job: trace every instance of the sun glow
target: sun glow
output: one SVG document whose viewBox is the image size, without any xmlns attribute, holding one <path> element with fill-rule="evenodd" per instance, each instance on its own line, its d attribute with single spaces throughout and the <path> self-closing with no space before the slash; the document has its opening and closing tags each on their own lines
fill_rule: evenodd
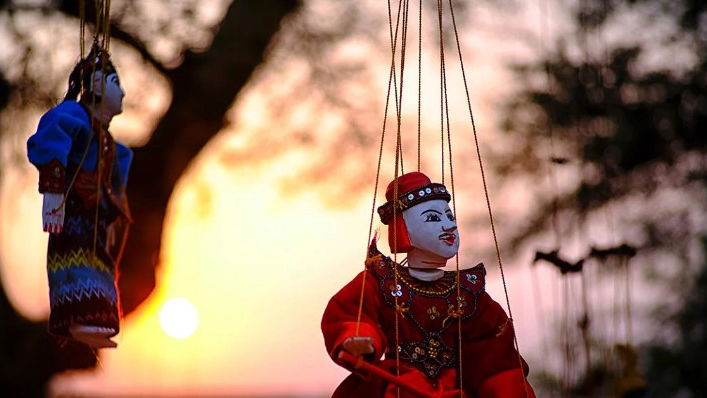
<svg viewBox="0 0 707 398">
<path fill-rule="evenodd" d="M 195 331 L 198 325 L 198 314 L 195 308 L 191 302 L 183 298 L 172 298 L 165 302 L 161 309 L 159 314 L 160 324 L 165 333 L 171 337 L 179 339 L 183 339 L 192 335 Z"/>
</svg>

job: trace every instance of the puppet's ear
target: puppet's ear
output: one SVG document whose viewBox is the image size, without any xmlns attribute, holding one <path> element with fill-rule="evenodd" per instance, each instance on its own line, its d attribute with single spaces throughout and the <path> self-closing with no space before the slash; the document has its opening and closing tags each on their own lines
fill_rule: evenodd
<svg viewBox="0 0 707 398">
<path fill-rule="evenodd" d="M 401 214 L 398 213 L 393 220 L 389 223 L 388 240 L 391 252 L 394 253 L 404 253 L 409 252 L 412 248 L 408 231 L 404 219 Z"/>
</svg>

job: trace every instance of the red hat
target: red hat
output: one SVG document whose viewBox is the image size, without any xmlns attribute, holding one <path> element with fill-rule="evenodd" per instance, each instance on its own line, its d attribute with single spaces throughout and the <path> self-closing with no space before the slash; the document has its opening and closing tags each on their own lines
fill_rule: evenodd
<svg viewBox="0 0 707 398">
<path fill-rule="evenodd" d="M 410 172 L 397 178 L 397 187 L 398 197 L 397 201 L 393 201 L 396 181 L 392 181 L 388 186 L 386 190 L 386 196 L 387 202 L 378 208 L 378 212 L 384 225 L 389 225 L 389 233 L 388 238 L 391 251 L 396 252 L 408 252 L 412 247 L 409 240 L 409 235 L 402 216 L 403 211 L 413 206 L 426 201 L 440 199 L 450 201 L 451 197 L 444 185 L 432 182 L 426 175 L 420 172 Z M 396 208 L 392 207 L 394 202 L 398 202 Z"/>
<path fill-rule="evenodd" d="M 442 199 L 448 202 L 452 199 L 444 185 L 437 183 L 432 183 L 430 179 L 424 174 L 420 172 L 411 172 L 400 176 L 397 180 L 398 204 L 395 213 L 399 214 L 403 211 L 415 205 L 429 200 Z M 388 202 L 378 208 L 378 212 L 384 225 L 386 225 L 392 220 L 394 211 L 392 198 L 393 199 L 395 188 L 395 180 L 388 185 L 386 192 L 386 198 Z"/>
</svg>

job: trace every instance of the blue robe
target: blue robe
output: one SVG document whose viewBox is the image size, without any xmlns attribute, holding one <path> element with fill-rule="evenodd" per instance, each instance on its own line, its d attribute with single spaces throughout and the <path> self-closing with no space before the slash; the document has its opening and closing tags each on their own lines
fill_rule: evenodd
<svg viewBox="0 0 707 398">
<path fill-rule="evenodd" d="M 29 161 L 40 171 L 39 191 L 43 193 L 61 193 L 66 195 L 64 228 L 60 234 L 50 234 L 49 240 L 47 264 L 51 311 L 48 331 L 59 336 L 70 336 L 69 327 L 74 324 L 114 328 L 117 332 L 119 328 L 120 309 L 116 285 L 117 265 L 113 254 L 106 244 L 107 227 L 117 220 L 129 221 L 129 213 L 125 191 L 132 155 L 132 150 L 114 141 L 107 129 L 93 128 L 89 113 L 82 105 L 74 101 L 65 101 L 44 114 L 40 120 L 37 132 L 29 138 L 27 145 Z"/>
</svg>

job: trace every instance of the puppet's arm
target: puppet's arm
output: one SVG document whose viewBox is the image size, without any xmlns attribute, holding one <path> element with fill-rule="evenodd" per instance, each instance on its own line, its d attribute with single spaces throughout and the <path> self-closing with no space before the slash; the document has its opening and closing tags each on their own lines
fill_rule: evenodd
<svg viewBox="0 0 707 398">
<path fill-rule="evenodd" d="M 515 348 L 514 339 L 514 331 L 512 323 L 500 305 L 485 292 L 479 295 L 477 312 L 468 327 L 467 334 L 468 338 L 462 342 L 463 361 L 472 361 L 476 366 L 463 366 L 463 373 L 464 385 L 474 391 L 478 398 L 535 398 L 533 390 L 526 378 L 528 367 Z"/>
<path fill-rule="evenodd" d="M 479 388 L 478 397 L 481 398 L 536 398 L 534 391 L 524 376 L 523 372 L 519 369 L 508 370 L 494 375 L 486 379 Z"/>
<path fill-rule="evenodd" d="M 368 354 L 373 358 L 377 359 L 385 352 L 386 342 L 385 337 L 377 320 L 378 298 L 377 285 L 368 271 L 364 282 L 364 273 L 360 274 L 333 297 L 330 301 L 324 313 L 322 321 L 322 330 L 328 352 L 335 362 L 341 363 L 338 357 L 339 350 L 344 349 L 355 354 Z M 357 322 L 358 317 L 360 293 L 362 283 L 366 284 L 363 307 L 361 313 L 360 322 Z"/>
<path fill-rule="evenodd" d="M 63 202 L 68 158 L 75 136 L 81 128 L 86 128 L 85 113 L 77 103 L 62 103 L 42 116 L 36 133 L 30 137 L 27 143 L 28 159 L 39 171 L 39 192 L 44 194 L 42 219 L 45 231 L 57 233 L 63 228 L 64 212 Z"/>
</svg>

